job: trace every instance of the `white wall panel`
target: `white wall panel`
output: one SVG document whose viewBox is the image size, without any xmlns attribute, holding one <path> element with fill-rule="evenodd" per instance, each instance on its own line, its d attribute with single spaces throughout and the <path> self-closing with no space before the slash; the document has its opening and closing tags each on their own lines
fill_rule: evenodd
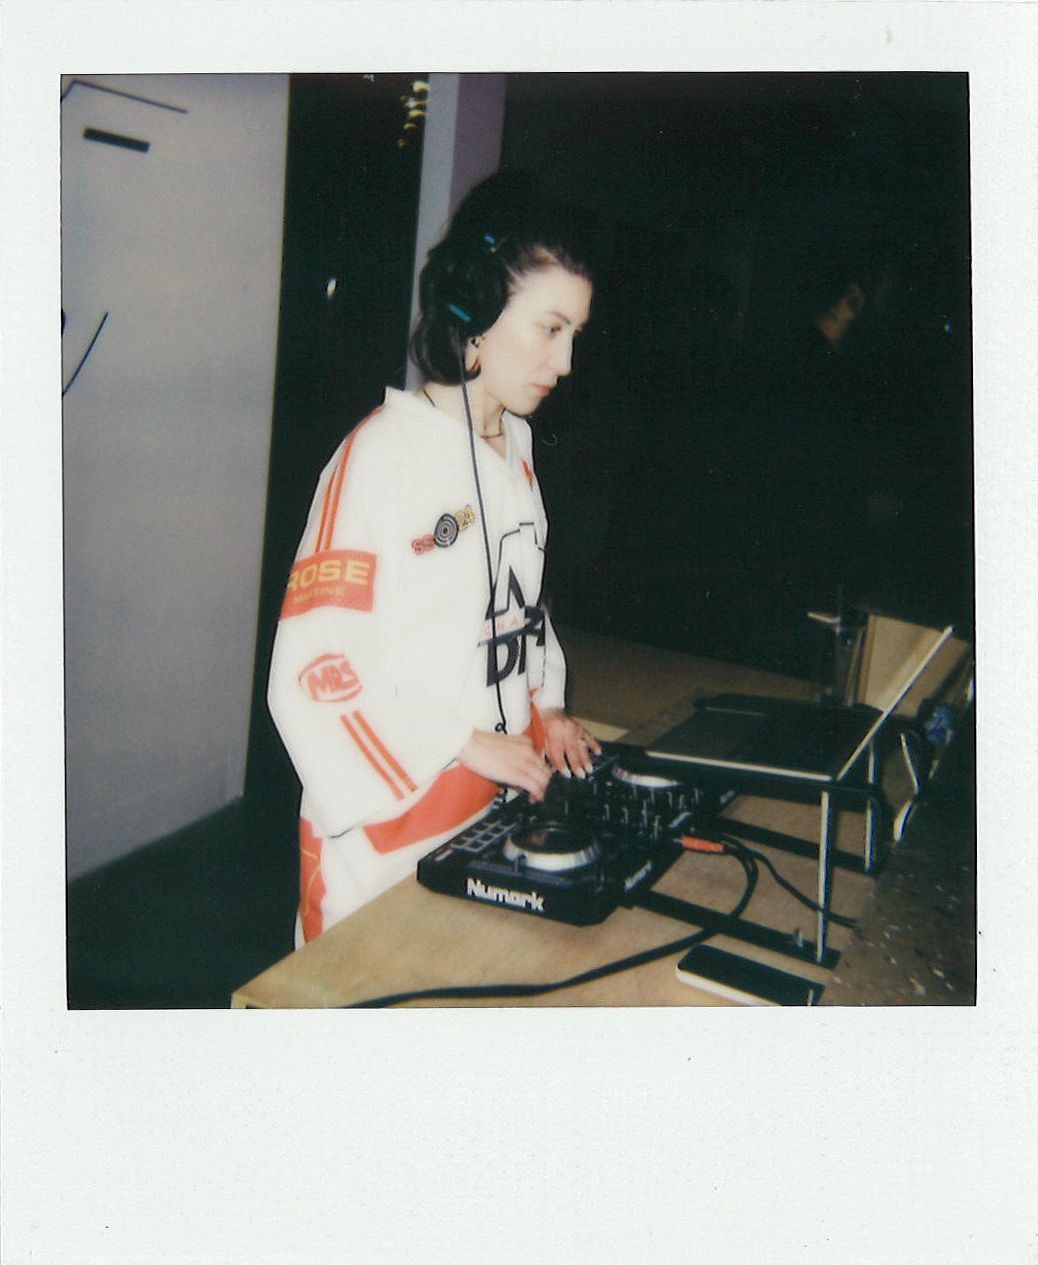
<svg viewBox="0 0 1038 1265">
<path fill-rule="evenodd" d="M 64 485 L 68 862 L 71 877 L 179 828 L 237 798 L 243 787 L 267 483 L 279 299 L 288 83 L 283 75 L 143 75 L 66 78 L 62 108 L 62 242 Z M 147 143 L 146 151 L 84 139 L 88 128 Z M 75 373 L 99 327 L 92 351 Z"/>
</svg>

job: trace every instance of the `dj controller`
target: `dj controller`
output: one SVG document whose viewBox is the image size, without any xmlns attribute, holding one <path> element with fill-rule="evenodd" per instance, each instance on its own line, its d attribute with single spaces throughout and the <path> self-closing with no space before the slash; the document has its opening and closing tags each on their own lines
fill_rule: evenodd
<svg viewBox="0 0 1038 1265">
<path fill-rule="evenodd" d="M 719 795 L 666 762 L 650 758 L 638 748 L 604 743 L 602 754 L 595 757 L 592 773 L 585 778 L 553 776 L 543 801 L 533 802 L 523 793 L 505 802 L 422 859 L 417 866 L 418 881 L 433 891 L 577 925 L 601 923 L 619 905 L 631 906 L 637 894 L 651 887 L 683 851 L 681 839 L 714 816 L 720 808 Z"/>
</svg>

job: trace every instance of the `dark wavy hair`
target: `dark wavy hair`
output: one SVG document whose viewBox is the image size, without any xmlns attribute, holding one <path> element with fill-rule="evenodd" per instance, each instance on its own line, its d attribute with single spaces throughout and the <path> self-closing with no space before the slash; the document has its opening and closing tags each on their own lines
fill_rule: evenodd
<svg viewBox="0 0 1038 1265">
<path fill-rule="evenodd" d="M 541 196 L 533 179 L 521 173 L 502 172 L 490 177 L 471 191 L 457 209 L 444 238 L 430 250 L 419 280 L 419 314 L 411 338 L 411 357 L 428 380 L 449 385 L 459 384 L 463 371 L 458 352 L 468 338 L 484 333 L 497 320 L 509 297 L 524 276 L 557 264 L 574 274 L 593 282 L 587 229 L 573 213 Z"/>
</svg>

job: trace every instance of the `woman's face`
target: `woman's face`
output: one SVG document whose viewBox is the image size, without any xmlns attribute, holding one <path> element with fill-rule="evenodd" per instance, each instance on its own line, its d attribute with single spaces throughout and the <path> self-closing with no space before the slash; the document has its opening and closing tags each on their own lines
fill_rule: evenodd
<svg viewBox="0 0 1038 1265">
<path fill-rule="evenodd" d="M 574 339 L 588 320 L 592 295 L 591 283 L 556 264 L 523 275 L 495 323 L 479 340 L 478 351 L 481 383 L 486 401 L 521 416 L 531 415 L 552 390 L 558 379 L 570 373 Z"/>
</svg>

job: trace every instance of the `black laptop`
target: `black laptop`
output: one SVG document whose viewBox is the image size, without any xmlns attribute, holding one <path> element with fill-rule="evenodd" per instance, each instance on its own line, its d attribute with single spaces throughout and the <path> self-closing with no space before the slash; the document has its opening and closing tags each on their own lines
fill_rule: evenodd
<svg viewBox="0 0 1038 1265">
<path fill-rule="evenodd" d="M 646 748 L 649 756 L 724 769 L 737 769 L 826 782 L 844 778 L 952 634 L 952 626 L 934 634 L 928 645 L 910 662 L 901 681 L 889 690 L 883 707 L 811 703 L 741 695 L 721 695 L 701 702 L 693 714 Z"/>
</svg>

